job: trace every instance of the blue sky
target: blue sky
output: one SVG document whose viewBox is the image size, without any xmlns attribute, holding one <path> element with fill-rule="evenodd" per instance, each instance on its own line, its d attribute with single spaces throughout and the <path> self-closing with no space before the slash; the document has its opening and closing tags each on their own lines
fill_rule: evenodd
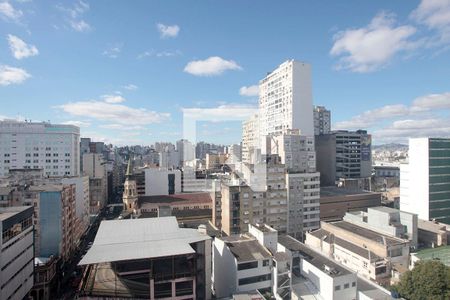
<svg viewBox="0 0 450 300">
<path fill-rule="evenodd" d="M 194 108 L 206 114 L 240 112 L 244 115 L 256 106 L 255 85 L 268 72 L 287 59 L 296 59 L 313 64 L 313 103 L 331 108 L 334 129 L 367 129 L 373 133 L 375 143 L 403 141 L 410 136 L 450 136 L 450 0 L 400 1 L 82 1 L 0 0 L 0 118 L 15 118 L 79 124 L 83 135 L 118 144 L 147 144 L 163 140 L 173 141 L 182 137 L 184 108 Z M 240 121 L 200 122 L 197 127 L 197 139 L 220 143 L 239 142 L 241 131 Z"/>
</svg>

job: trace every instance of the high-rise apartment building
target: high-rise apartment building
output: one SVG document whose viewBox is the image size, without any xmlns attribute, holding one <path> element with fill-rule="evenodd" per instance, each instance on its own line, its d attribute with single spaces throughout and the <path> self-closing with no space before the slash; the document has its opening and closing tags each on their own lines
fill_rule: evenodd
<svg viewBox="0 0 450 300">
<path fill-rule="evenodd" d="M 254 163 L 255 157 L 255 152 L 259 148 L 260 138 L 260 133 L 259 129 L 260 127 L 260 123 L 258 114 L 255 114 L 247 120 L 243 122 L 242 143 L 242 163 Z"/>
<path fill-rule="evenodd" d="M 335 182 L 341 178 L 349 179 L 354 178 L 363 178 L 370 177 L 372 170 L 371 135 L 362 129 L 355 131 L 336 131 L 326 134 L 316 136 L 316 141 L 315 146 L 317 154 L 317 169 L 321 174 L 321 186 L 330 186 L 335 185 Z"/>
<path fill-rule="evenodd" d="M 33 231 L 33 208 L 29 206 L 18 206 L 14 207 L 0 208 L 0 231 L 2 234 L 0 237 L 0 299 L 25 299 L 27 295 L 33 286 L 34 262 L 34 255 L 33 250 L 34 246 Z"/>
<path fill-rule="evenodd" d="M 108 194 L 107 185 L 108 184 L 107 177 L 107 171 L 105 166 L 105 162 L 102 154 L 94 153 L 87 153 L 83 155 L 83 175 L 89 176 L 90 206 L 90 212 L 95 214 L 100 209 L 107 203 Z"/>
<path fill-rule="evenodd" d="M 6 176 L 10 169 L 44 169 L 44 174 L 48 176 L 78 176 L 80 172 L 80 131 L 78 127 L 71 125 L 66 125 L 52 124 L 44 122 L 39 123 L 23 122 L 9 120 L 7 121 L 0 121 L 0 176 Z"/>
<path fill-rule="evenodd" d="M 288 129 L 299 129 L 302 135 L 314 135 L 312 100 L 311 66 L 306 63 L 293 60 L 288 60 L 282 64 L 260 81 L 259 86 L 260 93 L 259 98 L 259 107 L 260 129 L 262 136 L 281 133 Z"/>
<path fill-rule="evenodd" d="M 328 110 L 323 106 L 314 106 L 314 112 L 313 110 L 314 120 L 314 134 L 317 135 L 326 134 L 330 133 L 331 129 L 331 114 L 330 110 Z"/>
<path fill-rule="evenodd" d="M 287 233 L 303 241 L 303 232 L 319 228 L 320 222 L 320 173 L 316 172 L 316 155 L 314 145 L 314 137 L 300 135 L 298 130 L 288 130 L 284 133 L 276 136 L 270 137 L 270 150 L 271 154 L 278 154 L 281 159 L 281 163 L 285 165 L 286 172 L 285 176 L 286 182 L 288 210 L 287 223 Z"/>
<path fill-rule="evenodd" d="M 214 200 L 220 200 L 221 210 L 220 218 L 222 229 L 227 235 L 243 233 L 248 231 L 248 224 L 260 224 L 264 223 L 282 232 L 286 232 L 288 215 L 287 204 L 287 196 L 284 165 L 279 163 L 277 156 L 266 157 L 268 163 L 263 165 L 261 171 L 255 170 L 258 166 L 250 166 L 253 170 L 251 176 L 246 176 L 246 182 L 239 179 L 235 179 L 222 182 L 221 189 L 221 195 Z M 265 186 L 264 190 L 254 187 L 261 183 Z M 217 224 L 216 219 L 212 222 Z"/>
<path fill-rule="evenodd" d="M 411 138 L 409 141 L 409 164 L 401 164 L 400 173 L 400 210 L 417 214 L 420 219 L 429 220 L 435 220 L 439 222 L 449 224 L 450 222 L 450 139 L 430 138 Z"/>
<path fill-rule="evenodd" d="M 35 209 L 35 254 L 42 257 L 59 256 L 63 261 L 67 261 L 74 252 L 76 240 L 75 232 L 76 220 L 75 209 L 76 197 L 76 188 L 74 184 L 67 185 L 53 184 L 43 184 L 45 185 L 34 186 L 30 187 L 30 193 L 34 194 L 33 204 Z"/>
</svg>

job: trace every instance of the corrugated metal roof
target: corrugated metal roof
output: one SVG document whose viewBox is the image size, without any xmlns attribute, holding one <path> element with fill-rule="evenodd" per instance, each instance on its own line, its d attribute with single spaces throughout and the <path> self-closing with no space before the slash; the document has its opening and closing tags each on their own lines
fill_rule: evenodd
<svg viewBox="0 0 450 300">
<path fill-rule="evenodd" d="M 190 243 L 206 240 L 211 237 L 200 233 L 196 229 L 179 228 L 175 217 L 163 217 L 161 218 L 156 218 L 121 220 L 103 221 L 100 225 L 97 235 L 91 248 L 79 263 L 79 265 L 95 264 L 104 262 L 108 262 L 171 256 L 175 255 L 190 254 L 195 252 Z"/>
</svg>

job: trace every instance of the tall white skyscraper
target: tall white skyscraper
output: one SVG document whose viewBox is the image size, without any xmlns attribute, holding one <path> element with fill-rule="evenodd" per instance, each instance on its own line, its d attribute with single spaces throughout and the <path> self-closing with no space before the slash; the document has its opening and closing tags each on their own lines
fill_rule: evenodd
<svg viewBox="0 0 450 300">
<path fill-rule="evenodd" d="M 300 129 L 300 135 L 313 136 L 314 132 L 312 96 L 311 66 L 306 63 L 293 60 L 288 60 L 280 65 L 278 68 L 268 74 L 265 78 L 260 81 L 259 88 L 260 92 L 259 99 L 259 107 L 260 129 L 262 137 L 272 134 L 280 134 L 289 129 Z"/>
<path fill-rule="evenodd" d="M 411 138 L 409 141 L 409 164 L 401 164 L 400 185 L 400 210 L 417 214 L 420 219 L 429 220 L 435 219 L 436 221 L 449 224 L 450 222 L 450 139 L 428 138 Z"/>
<path fill-rule="evenodd" d="M 71 125 L 66 125 L 52 124 L 44 122 L 39 123 L 21 122 L 11 120 L 0 121 L 0 176 L 4 176 L 9 173 L 9 169 L 43 169 L 46 176 L 79 176 L 80 170 L 80 131 L 78 127 Z"/>
</svg>

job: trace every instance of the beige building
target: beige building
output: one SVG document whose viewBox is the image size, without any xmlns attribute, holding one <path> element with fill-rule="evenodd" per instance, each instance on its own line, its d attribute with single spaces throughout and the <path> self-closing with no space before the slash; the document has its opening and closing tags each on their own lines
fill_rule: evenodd
<svg viewBox="0 0 450 300">
<path fill-rule="evenodd" d="M 215 154 L 211 154 L 207 153 L 206 156 L 206 169 L 211 170 L 217 169 L 219 168 L 227 162 L 228 156 L 227 154 L 221 154 L 223 153 Z"/>
<path fill-rule="evenodd" d="M 258 114 L 254 114 L 250 119 L 243 122 L 242 141 L 242 162 L 247 163 L 255 163 L 255 155 L 257 148 L 259 148 L 260 131 L 259 130 L 259 119 Z"/>
<path fill-rule="evenodd" d="M 378 232 L 344 221 L 329 223 L 321 222 L 321 228 L 315 231 L 306 234 L 306 244 L 323 253 L 365 277 L 380 283 L 386 283 L 390 281 L 391 273 L 391 269 L 407 269 L 409 260 L 410 241 L 406 239 L 402 239 Z"/>
<path fill-rule="evenodd" d="M 287 198 L 286 181 L 284 165 L 278 163 L 276 157 L 267 157 L 267 164 L 256 166 L 249 165 L 249 171 L 252 171 L 252 176 L 246 181 L 239 179 L 235 179 L 222 182 L 221 189 L 221 195 L 214 200 L 220 199 L 220 207 L 221 228 L 227 235 L 247 232 L 248 228 L 248 224 L 266 224 L 283 233 L 287 232 L 287 223 L 288 213 Z M 255 167 L 261 167 L 261 170 L 255 172 Z M 217 219 L 213 219 L 213 223 L 217 226 Z"/>
<path fill-rule="evenodd" d="M 450 225 L 434 221 L 430 221 L 419 219 L 418 222 L 418 242 L 421 247 L 436 247 L 440 246 L 449 245 L 450 241 Z"/>
<path fill-rule="evenodd" d="M 90 213 L 96 214 L 107 203 L 108 194 L 107 193 L 107 172 L 104 159 L 102 154 L 94 153 L 85 153 L 82 158 L 83 160 L 83 174 L 89 176 L 90 204 Z"/>
</svg>

